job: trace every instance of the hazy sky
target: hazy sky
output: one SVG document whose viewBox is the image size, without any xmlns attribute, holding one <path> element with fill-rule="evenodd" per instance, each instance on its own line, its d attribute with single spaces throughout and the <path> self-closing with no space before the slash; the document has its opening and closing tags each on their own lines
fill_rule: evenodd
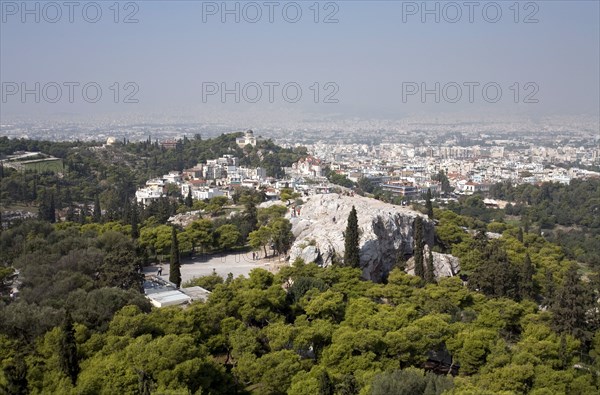
<svg viewBox="0 0 600 395">
<path fill-rule="evenodd" d="M 259 112 L 278 108 L 366 117 L 402 117 L 407 115 L 470 114 L 478 113 L 539 115 L 558 114 L 598 114 L 600 106 L 600 9 L 598 1 L 466 2 L 339 1 L 335 2 L 252 2 L 152 1 L 120 2 L 118 16 L 113 1 L 76 2 L 72 9 L 61 1 L 53 3 L 29 1 L 30 15 L 23 8 L 23 3 L 1 0 L 0 77 L 2 84 L 2 114 L 138 112 L 147 113 L 178 111 L 208 114 L 212 109 Z M 233 92 L 221 98 L 222 87 L 234 91 L 239 82 L 239 104 Z M 23 87 L 34 91 L 39 82 L 38 104 L 34 93 L 21 96 Z M 94 102 L 97 87 L 103 90 L 101 98 Z M 288 103 L 296 99 L 298 87 L 303 93 L 297 103 Z M 139 103 L 125 103 L 127 95 Z M 63 95 L 57 99 L 57 85 Z M 71 88 L 73 103 L 68 102 Z M 263 96 L 257 98 L 258 86 Z M 423 98 L 422 89 L 430 91 Z"/>
</svg>

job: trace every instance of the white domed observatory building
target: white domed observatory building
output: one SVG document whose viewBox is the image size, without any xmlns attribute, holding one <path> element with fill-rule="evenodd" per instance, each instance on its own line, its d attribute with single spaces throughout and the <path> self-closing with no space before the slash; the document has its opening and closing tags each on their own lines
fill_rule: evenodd
<svg viewBox="0 0 600 395">
<path fill-rule="evenodd" d="M 254 132 L 251 130 L 247 130 L 243 136 L 236 139 L 236 142 L 239 147 L 242 148 L 247 145 L 250 145 L 255 146 L 257 142 L 257 138 L 254 136 Z"/>
</svg>

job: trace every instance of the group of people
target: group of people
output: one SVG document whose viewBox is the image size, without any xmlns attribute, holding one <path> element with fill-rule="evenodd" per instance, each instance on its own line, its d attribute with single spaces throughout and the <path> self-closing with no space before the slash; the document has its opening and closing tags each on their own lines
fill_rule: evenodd
<svg viewBox="0 0 600 395">
<path fill-rule="evenodd" d="M 294 204 L 291 208 L 291 217 L 295 217 L 300 216 L 300 211 L 301 211 L 300 207 L 296 207 Z"/>
<path fill-rule="evenodd" d="M 253 260 L 257 260 L 260 259 L 259 253 L 258 252 L 254 252 L 253 250 L 252 254 L 252 258 Z"/>
</svg>

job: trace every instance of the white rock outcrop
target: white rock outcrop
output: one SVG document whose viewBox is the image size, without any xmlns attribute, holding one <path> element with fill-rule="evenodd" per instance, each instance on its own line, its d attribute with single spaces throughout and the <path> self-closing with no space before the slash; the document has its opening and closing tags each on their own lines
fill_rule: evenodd
<svg viewBox="0 0 600 395">
<path fill-rule="evenodd" d="M 342 259 L 344 252 L 344 233 L 352 206 L 356 207 L 360 232 L 360 259 L 364 279 L 379 281 L 386 276 L 396 262 L 399 253 L 407 257 L 413 255 L 413 224 L 416 217 L 421 216 L 424 221 L 424 237 L 427 244 L 432 245 L 434 240 L 433 223 L 425 216 L 409 208 L 385 203 L 374 199 L 357 196 L 349 196 L 337 194 L 319 194 L 307 198 L 299 216 L 290 218 L 293 233 L 296 239 L 290 251 L 290 263 L 299 257 L 308 263 L 313 261 L 324 266 L 330 265 L 337 259 Z"/>
<path fill-rule="evenodd" d="M 184 228 L 190 225 L 194 221 L 202 218 L 203 210 L 194 210 L 196 211 L 191 211 L 174 215 L 169 218 L 168 221 L 170 223 Z"/>
<path fill-rule="evenodd" d="M 460 269 L 459 259 L 453 255 L 440 253 L 432 251 L 434 271 L 434 276 L 438 279 L 444 277 L 452 277 L 457 275 Z M 406 272 L 414 275 L 414 257 L 412 257 L 407 261 L 406 268 Z M 425 245 L 424 250 L 424 264 L 427 263 L 429 247 Z"/>
</svg>

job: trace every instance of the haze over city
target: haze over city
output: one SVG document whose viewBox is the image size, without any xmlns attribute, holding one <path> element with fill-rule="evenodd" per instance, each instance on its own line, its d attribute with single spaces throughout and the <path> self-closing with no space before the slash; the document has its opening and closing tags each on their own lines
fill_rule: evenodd
<svg viewBox="0 0 600 395">
<path fill-rule="evenodd" d="M 585 115 L 597 118 L 600 105 L 599 3 L 595 1 L 567 1 L 477 3 L 361 1 L 279 3 L 175 1 L 120 2 L 118 7 L 107 3 L 48 6 L 48 2 L 25 3 L 2 1 L 2 23 L 0 29 L 0 79 L 2 83 L 2 121 L 48 117 L 68 121 L 89 117 L 119 120 L 142 119 L 197 121 L 215 116 L 232 119 L 232 125 L 280 118 L 281 111 L 298 117 L 338 119 L 439 119 L 511 117 L 528 120 L 546 116 Z M 59 88 L 63 96 L 55 100 Z"/>
</svg>

